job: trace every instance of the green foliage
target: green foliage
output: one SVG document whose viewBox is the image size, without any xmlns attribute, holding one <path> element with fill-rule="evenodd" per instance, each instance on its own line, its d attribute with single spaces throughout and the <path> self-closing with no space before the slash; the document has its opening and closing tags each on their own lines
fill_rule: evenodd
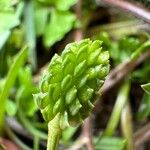
<svg viewBox="0 0 150 150">
<path fill-rule="evenodd" d="M 120 87 L 119 91 L 114 107 L 109 120 L 106 128 L 103 134 L 105 135 L 103 136 L 112 136 L 114 133 L 118 125 L 122 111 L 122 110 L 127 102 L 128 101 L 128 97 L 130 89 L 130 84 L 131 83 L 127 82 L 125 83 Z"/>
<path fill-rule="evenodd" d="M 8 96 L 9 96 L 9 92 L 14 83 L 17 76 L 17 74 L 22 65 L 25 63 L 27 55 L 28 50 L 27 47 L 24 47 L 17 56 L 15 60 L 14 61 L 14 62 L 11 67 L 6 78 L 5 83 L 1 92 L 0 97 L 0 103 L 1 107 L 0 112 L 0 126 L 2 130 L 4 116 L 5 108 Z"/>
<path fill-rule="evenodd" d="M 76 0 L 36 0 L 38 1 L 45 4 L 49 5 L 53 5 L 59 10 L 67 10 L 78 1 Z"/>
<path fill-rule="evenodd" d="M 110 53 L 111 69 L 128 59 L 136 61 L 144 51 L 149 50 L 150 45 L 148 24 L 140 22 L 139 20 L 127 20 L 127 22 L 115 22 L 119 18 L 125 20 L 127 17 L 113 13 L 101 7 L 101 3 L 91 0 L 86 0 L 82 1 L 81 20 L 77 20 L 74 6 L 78 0 L 0 0 L 0 88 L 0 133 L 3 129 L 4 119 L 4 112 L 8 116 L 14 117 L 31 135 L 35 139 L 33 149 L 38 150 L 39 142 L 35 140 L 47 139 L 47 134 L 41 130 L 47 131 L 47 122 L 42 122 L 41 117 L 37 111 L 39 106 L 46 121 L 52 122 L 58 115 L 57 122 L 58 120 L 57 129 L 61 130 L 70 125 L 78 125 L 90 114 L 99 91 L 109 70 L 109 55 Z M 145 91 L 141 100 L 141 104 L 138 111 L 137 116 L 140 121 L 147 121 L 150 115 L 150 89 L 149 82 L 150 68 L 148 64 L 150 64 L 150 60 L 148 59 L 138 66 L 128 75 L 131 86 L 131 91 L 127 88 L 118 94 L 118 98 L 112 114 L 108 123 L 106 133 L 103 127 L 104 132 L 99 141 L 93 145 L 96 150 L 114 150 L 123 150 L 128 143 L 127 139 L 116 138 L 112 136 L 114 134 L 119 123 L 120 115 L 123 109 L 127 96 L 129 96 L 129 92 L 134 94 L 134 88 L 144 83 L 149 83 L 141 86 Z M 41 66 L 50 59 L 54 53 L 54 49 L 64 45 L 63 41 L 70 38 L 73 39 L 71 30 L 75 28 L 79 28 L 84 32 L 84 36 L 90 35 L 91 37 L 95 34 L 99 34 L 94 42 L 86 40 L 69 44 L 65 49 L 61 55 L 55 55 L 52 59 L 46 72 L 44 73 L 40 83 L 40 91 L 33 82 L 33 76 L 38 74 Z M 65 129 L 62 135 L 62 142 L 68 146 L 74 143 L 74 137 L 79 134 L 80 129 L 70 127 Z M 58 138 L 57 132 L 54 138 L 52 130 L 50 142 Z M 138 0 L 148 8 L 149 8 L 148 1 Z M 28 54 L 26 48 L 20 52 L 24 45 L 29 45 Z M 109 93 L 107 97 L 113 100 L 114 94 Z M 54 44 L 54 48 L 50 53 L 44 50 L 50 49 Z M 110 37 L 107 32 L 95 33 L 104 30 L 109 31 Z M 100 48 L 101 43 L 97 39 L 104 42 L 102 44 L 103 49 Z M 16 54 L 18 54 L 17 59 L 13 59 Z M 34 98 L 35 98 L 38 105 L 35 105 Z M 26 62 L 25 68 L 21 66 Z M 33 98 L 32 93 L 37 93 Z M 104 23 L 109 23 L 106 25 L 100 26 Z M 105 137 L 104 134 L 109 135 L 109 137 Z M 103 17 L 103 12 L 107 11 Z M 142 32 L 146 28 L 146 33 Z M 136 97 L 133 96 L 132 102 Z M 131 131 L 126 130 L 128 134 Z M 19 137 L 16 143 L 20 141 Z M 97 13 L 102 12 L 98 16 Z M 102 106 L 104 111 L 106 108 Z M 25 60 L 28 55 L 28 60 Z M 115 89 L 119 88 L 116 85 Z M 132 115 L 135 115 L 134 110 Z M 16 138 L 13 135 L 13 140 Z M 114 23 L 111 24 L 112 19 Z M 129 31 L 127 27 L 131 28 Z M 58 131 L 54 130 L 54 133 Z M 37 57 L 38 61 L 36 62 Z M 61 132 L 60 130 L 59 137 Z"/>
<path fill-rule="evenodd" d="M 0 19 L 1 17 L 0 26 L 0 51 L 8 39 L 9 35 L 10 37 L 11 29 L 13 28 L 20 24 L 20 21 L 18 17 L 16 11 L 17 13 L 18 7 L 15 9 L 12 7 L 12 1 L 8 0 L 2 0 L 0 3 Z"/>
<path fill-rule="evenodd" d="M 6 108 L 6 113 L 10 116 L 15 116 L 17 112 L 17 107 L 15 102 L 11 100 L 8 99 L 6 103 L 6 107 L 5 110 Z"/>
<path fill-rule="evenodd" d="M 141 85 L 141 86 L 150 96 L 150 83 L 146 83 L 148 84 Z"/>
<path fill-rule="evenodd" d="M 111 42 L 109 35 L 106 32 L 102 33 L 97 37 L 101 40 L 103 40 L 104 44 L 103 42 L 104 48 L 109 49 L 111 57 L 114 61 L 115 65 L 116 65 L 122 62 L 128 58 L 129 58 L 132 53 L 139 47 L 141 43 L 138 38 L 132 37 L 124 37 L 120 39 L 116 42 Z"/>
<path fill-rule="evenodd" d="M 27 66 L 25 68 L 21 68 L 19 71 L 18 77 L 19 81 L 19 87 L 18 87 L 16 98 L 18 102 L 19 100 L 20 105 L 19 106 L 24 113 L 25 115 L 30 116 L 30 117 L 34 115 L 34 114 L 37 109 L 36 104 L 35 106 L 33 98 L 32 93 L 36 93 L 37 92 L 37 88 L 36 87 L 33 83 L 32 78 L 31 67 Z"/>
<path fill-rule="evenodd" d="M 43 35 L 45 31 L 45 26 L 46 28 L 49 12 L 49 11 L 46 7 L 39 5 L 37 5 L 35 9 L 35 17 L 34 15 L 35 19 L 35 27 L 37 36 L 42 36 Z"/>
<path fill-rule="evenodd" d="M 150 78 L 149 77 L 150 71 L 150 67 L 146 64 L 149 64 L 150 62 L 150 60 L 145 60 L 145 63 L 144 61 L 140 68 L 137 68 L 137 71 L 136 69 L 133 73 L 132 71 L 131 78 L 134 83 L 144 84 L 143 83 L 149 82 Z"/>
<path fill-rule="evenodd" d="M 62 134 L 62 141 L 68 143 L 68 141 L 70 141 L 75 132 L 76 132 L 77 128 L 73 127 L 69 127 L 65 129 Z"/>
<path fill-rule="evenodd" d="M 0 12 L 0 17 L 2 20 L 6 20 L 5 21 L 1 21 L 0 24 L 0 33 L 6 32 L 7 31 L 11 29 L 19 24 L 19 20 L 18 19 L 15 15 L 15 13 L 10 11 L 11 12 L 8 11 L 6 12 Z"/>
<path fill-rule="evenodd" d="M 16 9 L 12 6 L 12 1 L 10 0 L 2 0 L 0 3 L 0 16 L 1 20 L 4 20 L 0 22 L 0 33 L 6 32 L 7 31 L 18 25 L 20 22 L 18 16 L 16 14 L 17 10 L 17 6 Z"/>
<path fill-rule="evenodd" d="M 50 63 L 47 71 L 43 75 L 40 82 L 40 91 L 38 94 L 34 94 L 34 98 L 43 115 L 44 119 L 49 122 L 60 112 L 61 117 L 60 122 L 60 128 L 65 127 L 68 123 L 71 125 L 75 125 L 81 123 L 89 114 L 94 106 L 93 105 L 94 100 L 97 95 L 99 90 L 103 83 L 105 78 L 109 71 L 109 55 L 107 51 L 103 51 L 101 47 L 101 41 L 96 40 L 92 42 L 88 39 L 79 42 L 75 42 L 67 45 L 61 56 L 55 54 Z"/>
<path fill-rule="evenodd" d="M 150 83 L 145 84 L 141 85 L 141 86 L 146 93 L 144 93 L 141 103 L 139 110 L 137 115 L 139 119 L 143 119 L 141 120 L 145 119 L 150 116 Z"/>
<path fill-rule="evenodd" d="M 124 150 L 125 148 L 126 140 L 120 138 L 114 137 L 102 137 L 96 144 L 94 149 L 97 150 Z"/>
<path fill-rule="evenodd" d="M 143 120 L 150 116 L 150 95 L 146 93 L 143 95 L 143 96 L 139 109 L 137 115 L 138 119 Z"/>
<path fill-rule="evenodd" d="M 35 20 L 36 34 L 39 36 L 43 36 L 43 43 L 46 47 L 50 47 L 51 46 L 58 41 L 60 41 L 74 26 L 75 21 L 76 19 L 75 15 L 71 12 L 69 11 L 70 7 L 76 3 L 78 1 L 76 0 L 54 0 L 38 0 L 42 3 L 35 3 Z M 46 5 L 47 6 L 55 6 L 51 9 L 47 9 Z M 50 19 L 49 17 L 50 15 Z"/>
<path fill-rule="evenodd" d="M 7 40 L 10 35 L 10 31 L 5 31 L 7 32 L 2 33 L 0 37 L 0 51 L 2 49 Z"/>
<path fill-rule="evenodd" d="M 68 11 L 64 11 L 52 10 L 51 13 L 51 18 L 49 22 L 47 24 L 45 28 L 44 37 L 44 44 L 48 47 L 52 46 L 55 42 L 61 40 L 67 32 L 71 30 L 73 26 L 75 21 L 75 15 Z"/>
</svg>

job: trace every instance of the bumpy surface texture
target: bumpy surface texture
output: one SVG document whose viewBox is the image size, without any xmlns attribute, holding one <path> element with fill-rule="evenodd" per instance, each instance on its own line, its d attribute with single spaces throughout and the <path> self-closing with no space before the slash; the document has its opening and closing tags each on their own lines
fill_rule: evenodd
<svg viewBox="0 0 150 150">
<path fill-rule="evenodd" d="M 61 128 L 65 128 L 65 126 L 70 125 L 76 125 L 82 122 L 89 114 L 92 110 L 94 101 L 97 95 L 99 90 L 103 83 L 105 78 L 109 71 L 109 55 L 108 51 L 103 51 L 101 47 L 102 42 L 98 40 L 94 41 L 88 40 L 90 39 L 86 39 L 79 42 L 75 42 L 67 45 L 61 55 L 61 56 L 55 54 L 50 63 L 47 71 L 43 75 L 40 82 L 39 88 L 41 92 L 34 94 L 34 98 L 38 106 L 41 110 L 43 116 L 46 121 L 51 121 L 55 117 L 57 113 L 61 113 L 60 126 Z"/>
</svg>

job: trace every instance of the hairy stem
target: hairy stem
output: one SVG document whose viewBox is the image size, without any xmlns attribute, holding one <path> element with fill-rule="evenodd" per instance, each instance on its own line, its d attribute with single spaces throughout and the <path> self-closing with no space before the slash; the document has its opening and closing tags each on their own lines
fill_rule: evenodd
<svg viewBox="0 0 150 150">
<path fill-rule="evenodd" d="M 61 130 L 59 123 L 60 119 L 60 113 L 58 113 L 53 120 L 48 123 L 48 135 L 47 146 L 47 150 L 58 150 L 58 146 L 60 137 L 62 132 L 62 128 Z"/>
</svg>

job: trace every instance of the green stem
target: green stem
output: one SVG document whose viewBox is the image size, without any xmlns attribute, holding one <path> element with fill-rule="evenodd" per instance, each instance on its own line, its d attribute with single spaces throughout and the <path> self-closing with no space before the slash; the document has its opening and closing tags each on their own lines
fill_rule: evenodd
<svg viewBox="0 0 150 150">
<path fill-rule="evenodd" d="M 39 141 L 40 141 L 39 137 L 35 136 L 34 137 L 34 143 L 33 150 L 39 150 Z"/>
<path fill-rule="evenodd" d="M 58 150 L 58 146 L 60 137 L 62 132 L 62 129 L 61 129 L 59 124 L 60 120 L 60 113 L 58 113 L 53 120 L 48 123 L 48 137 L 47 146 L 47 150 Z"/>
<path fill-rule="evenodd" d="M 109 121 L 107 125 L 106 130 L 105 130 L 103 135 L 106 136 L 112 136 L 118 124 L 120 117 L 122 109 L 125 104 L 125 103 L 127 100 L 128 95 L 130 87 L 130 85 L 127 81 L 127 83 L 124 83 L 122 87 L 120 89 L 115 105 L 113 109 L 113 111 Z"/>
<path fill-rule="evenodd" d="M 37 63 L 36 48 L 36 36 L 35 29 L 34 18 L 33 13 L 34 15 L 34 10 L 33 1 L 31 0 L 27 0 L 29 1 L 25 1 L 24 14 L 24 21 L 26 33 L 26 41 L 29 47 L 29 59 L 32 65 L 34 72 L 37 68 Z"/>
<path fill-rule="evenodd" d="M 121 124 L 122 132 L 124 137 L 127 141 L 127 150 L 132 150 L 136 149 L 134 147 L 133 135 L 132 124 L 132 115 L 129 103 L 128 101 L 124 107 L 122 111 L 121 118 Z"/>
</svg>

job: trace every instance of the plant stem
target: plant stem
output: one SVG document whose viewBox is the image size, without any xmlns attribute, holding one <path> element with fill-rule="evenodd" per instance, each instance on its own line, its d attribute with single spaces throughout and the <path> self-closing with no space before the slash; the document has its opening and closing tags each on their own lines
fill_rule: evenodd
<svg viewBox="0 0 150 150">
<path fill-rule="evenodd" d="M 39 137 L 35 136 L 34 137 L 34 142 L 33 149 L 35 150 L 39 150 L 39 141 L 40 141 Z"/>
<path fill-rule="evenodd" d="M 120 89 L 115 105 L 113 109 L 112 115 L 111 116 L 107 125 L 106 130 L 105 130 L 103 135 L 106 136 L 112 136 L 118 124 L 120 117 L 122 109 L 125 104 L 125 103 L 127 100 L 128 95 L 130 87 L 130 85 L 127 81 L 126 83 L 124 83 Z"/>
<path fill-rule="evenodd" d="M 133 137 L 132 122 L 132 118 L 131 109 L 129 103 L 130 102 L 127 102 L 122 111 L 121 118 L 121 124 L 122 132 L 124 137 L 127 141 L 127 150 L 132 150 L 136 149 L 134 147 Z"/>
<path fill-rule="evenodd" d="M 137 5 L 127 1 L 115 0 L 97 0 L 97 1 L 112 7 L 115 7 L 119 9 L 130 13 L 134 15 L 139 18 L 143 19 L 144 21 L 150 23 L 150 15 L 149 11 L 141 7 L 140 7 Z"/>
<path fill-rule="evenodd" d="M 26 41 L 29 47 L 29 61 L 30 61 L 32 65 L 33 71 L 36 71 L 37 67 L 37 63 L 36 48 L 36 36 L 35 29 L 34 18 L 33 13 L 34 15 L 34 10 L 33 1 L 31 0 L 27 0 L 29 1 L 25 1 L 24 16 L 24 21 L 26 33 Z"/>
<path fill-rule="evenodd" d="M 60 113 L 58 113 L 53 120 L 48 123 L 48 135 L 47 146 L 47 150 L 58 150 L 59 139 L 61 135 L 62 131 L 62 129 L 61 129 L 59 124 L 60 118 Z"/>
</svg>

